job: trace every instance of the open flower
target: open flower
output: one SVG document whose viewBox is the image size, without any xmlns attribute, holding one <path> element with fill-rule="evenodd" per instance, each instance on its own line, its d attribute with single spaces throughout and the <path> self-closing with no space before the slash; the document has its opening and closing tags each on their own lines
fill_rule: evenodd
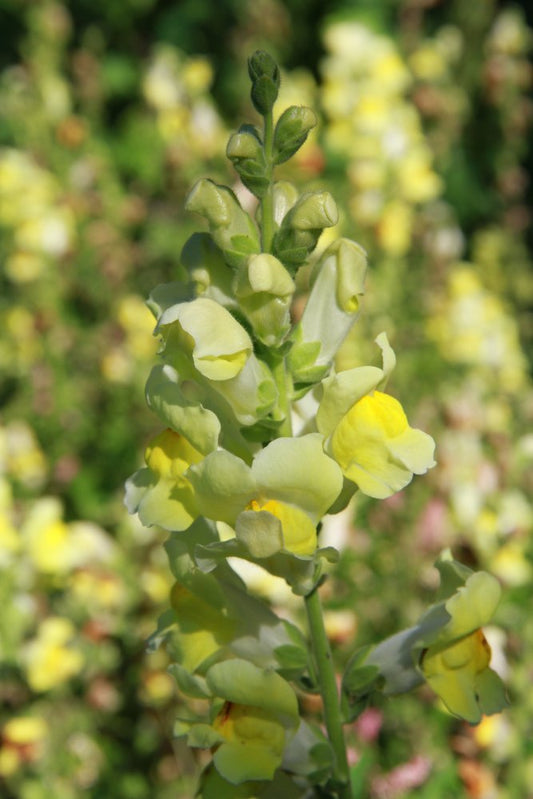
<svg viewBox="0 0 533 799">
<path fill-rule="evenodd" d="M 284 749 L 296 730 L 299 722 L 297 698 L 289 683 L 273 670 L 260 668 L 245 660 L 234 658 L 211 666 L 206 675 L 206 685 L 213 696 L 225 701 L 211 725 L 178 721 L 174 731 L 178 735 L 187 735 L 189 746 L 215 747 L 213 760 L 216 770 L 226 780 L 235 785 L 251 780 L 271 780 L 282 763 Z"/>
<path fill-rule="evenodd" d="M 156 524 L 169 530 L 186 530 L 198 515 L 193 489 L 185 474 L 191 465 L 202 460 L 203 455 L 190 444 L 186 438 L 170 429 L 166 429 L 152 440 L 146 449 L 145 456 L 147 467 L 137 471 L 127 480 L 125 502 L 131 514 L 137 512 L 142 523 L 147 526 Z"/>
<path fill-rule="evenodd" d="M 238 538 L 255 558 L 268 557 L 283 549 L 299 555 L 312 555 L 316 548 L 316 526 L 338 496 L 342 487 L 342 474 L 336 463 L 323 452 L 321 435 L 314 433 L 297 438 L 282 438 L 274 440 L 258 453 L 249 468 L 242 460 L 222 450 L 210 454 L 200 463 L 192 468 L 189 475 L 202 513 L 209 518 L 225 522 L 234 527 Z"/>
<path fill-rule="evenodd" d="M 366 693 L 378 683 L 385 694 L 404 693 L 426 680 L 452 714 L 473 724 L 479 723 L 483 714 L 488 715 L 498 712 L 507 705 L 502 679 L 490 668 L 491 651 L 481 628 L 491 620 L 499 600 L 501 591 L 498 581 L 486 572 L 475 573 L 457 562 L 446 552 L 436 565 L 441 575 L 441 590 L 447 598 L 430 608 L 415 626 L 388 638 L 362 657 L 359 653 L 348 666 L 345 678 L 347 694 L 351 693 L 350 685 L 364 685 Z"/>
<path fill-rule="evenodd" d="M 324 391 L 317 414 L 317 428 L 326 438 L 325 450 L 340 466 L 345 477 L 360 488 L 363 493 L 376 498 L 385 498 L 400 490 L 410 482 L 414 474 L 423 474 L 435 464 L 433 456 L 435 444 L 432 438 L 424 432 L 410 427 L 403 409 L 397 400 L 379 390 L 386 381 L 395 363 L 395 356 L 383 332 L 376 340 L 383 352 L 383 369 L 370 366 L 359 367 L 341 372 L 323 381 Z"/>
</svg>

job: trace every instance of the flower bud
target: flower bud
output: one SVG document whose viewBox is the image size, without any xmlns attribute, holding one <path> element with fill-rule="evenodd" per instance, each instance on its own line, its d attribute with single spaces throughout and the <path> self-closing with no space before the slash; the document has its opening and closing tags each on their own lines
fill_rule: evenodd
<svg viewBox="0 0 533 799">
<path fill-rule="evenodd" d="M 282 262 L 292 267 L 296 267 L 303 263 L 315 247 L 324 228 L 334 226 L 338 220 L 338 212 L 336 204 L 332 196 L 328 191 L 304 193 L 282 220 L 280 228 L 274 237 L 273 248 L 276 255 Z"/>
<path fill-rule="evenodd" d="M 317 123 L 316 117 L 312 110 L 306 107 L 291 106 L 283 112 L 276 125 L 274 136 L 274 164 L 280 164 L 288 160 L 303 144 L 307 138 L 309 132 Z"/>
<path fill-rule="evenodd" d="M 229 140 L 226 152 L 227 156 L 232 162 L 244 185 L 257 197 L 262 197 L 270 184 L 270 179 L 267 175 L 267 166 L 261 141 L 256 130 L 250 126 L 243 126 L 238 133 L 232 135 Z"/>
<path fill-rule="evenodd" d="M 214 241 L 221 249 L 228 264 L 235 267 L 242 265 L 251 253 L 260 251 L 258 231 L 253 221 L 243 209 L 234 193 L 227 187 L 216 183 L 208 179 L 201 179 L 195 185 L 188 196 L 185 205 L 186 210 L 196 212 L 204 216 L 208 221 L 209 229 Z"/>
<path fill-rule="evenodd" d="M 258 50 L 248 59 L 248 69 L 250 78 L 252 82 L 251 94 L 251 98 L 255 108 L 260 114 L 264 116 L 270 113 L 277 98 L 280 84 L 280 74 L 279 69 L 276 63 L 268 53 Z"/>
<path fill-rule="evenodd" d="M 291 217 L 290 221 L 291 227 L 297 230 L 310 230 L 321 229 L 335 225 L 338 220 L 338 210 L 335 202 L 331 194 L 326 191 L 321 192 L 312 192 L 302 195 L 291 211 Z"/>
</svg>

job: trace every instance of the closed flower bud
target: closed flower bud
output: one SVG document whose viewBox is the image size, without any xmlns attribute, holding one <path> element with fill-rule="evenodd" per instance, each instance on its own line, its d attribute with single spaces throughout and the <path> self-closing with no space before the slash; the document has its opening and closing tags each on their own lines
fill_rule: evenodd
<svg viewBox="0 0 533 799">
<path fill-rule="evenodd" d="M 248 61 L 248 68 L 250 77 L 252 81 L 251 98 L 255 108 L 260 114 L 265 115 L 271 112 L 273 106 L 277 98 L 280 81 L 280 74 L 279 69 L 276 63 L 269 54 L 264 51 L 256 51 Z"/>
<path fill-rule="evenodd" d="M 255 129 L 246 126 L 237 133 L 231 136 L 226 151 L 227 157 L 231 160 L 243 183 L 248 189 L 258 197 L 262 197 L 268 188 L 270 180 L 263 150 L 260 139 Z"/>
<path fill-rule="evenodd" d="M 204 216 L 208 221 L 209 229 L 214 241 L 221 249 L 228 264 L 235 267 L 245 262 L 250 254 L 260 251 L 258 231 L 252 219 L 242 208 L 235 194 L 227 186 L 219 185 L 208 179 L 201 179 L 195 185 L 189 194 L 185 204 L 186 210 L 196 212 Z"/>
<path fill-rule="evenodd" d="M 279 229 L 274 238 L 274 252 L 281 261 L 288 265 L 295 267 L 303 263 L 315 247 L 324 228 L 334 226 L 338 220 L 338 209 L 332 196 L 328 191 L 304 193 L 285 216 Z"/>
<path fill-rule="evenodd" d="M 258 158 L 262 150 L 261 143 L 257 135 L 250 131 L 249 126 L 246 126 L 247 129 L 242 129 L 231 136 L 228 142 L 226 153 L 227 157 L 233 161 L 236 159 L 243 159 Z"/>
<path fill-rule="evenodd" d="M 316 125 L 316 117 L 312 110 L 303 106 L 290 106 L 280 117 L 276 125 L 274 136 L 274 163 L 280 164 L 286 161 L 302 146 L 306 139 L 310 130 Z"/>
</svg>

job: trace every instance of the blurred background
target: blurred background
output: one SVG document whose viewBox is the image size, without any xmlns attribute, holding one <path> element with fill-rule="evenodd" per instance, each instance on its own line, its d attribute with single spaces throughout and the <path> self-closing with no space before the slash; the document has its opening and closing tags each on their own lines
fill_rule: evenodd
<svg viewBox="0 0 533 799">
<path fill-rule="evenodd" d="M 324 589 L 328 627 L 340 668 L 354 649 L 412 624 L 433 599 L 437 576 L 431 564 L 445 546 L 470 567 L 489 570 L 501 580 L 505 594 L 489 636 L 495 667 L 508 683 L 511 708 L 473 728 L 447 716 L 424 689 L 369 710 L 348 730 L 352 763 L 359 762 L 360 799 L 393 797 L 511 799 L 533 798 L 533 504 L 533 292 L 531 208 L 533 19 L 525 4 L 490 0 L 330 0 L 0 0 L 0 791 L 5 799 L 192 799 L 204 756 L 171 739 L 172 722 L 180 705 L 164 652 L 145 653 L 144 642 L 167 602 L 170 580 L 160 530 L 142 528 L 122 507 L 123 480 L 142 463 L 143 447 L 160 426 L 145 406 L 143 387 L 157 350 L 145 297 L 156 284 L 176 278 L 181 247 L 199 223 L 183 213 L 183 199 L 194 181 L 203 175 L 234 186 L 236 177 L 223 157 L 228 136 L 242 121 L 254 121 L 245 60 L 256 47 L 269 50 L 284 68 L 279 111 L 290 103 L 311 105 L 321 122 L 297 157 L 279 172 L 302 188 L 329 188 L 341 207 L 340 224 L 319 243 L 342 232 L 368 249 L 370 268 L 363 315 L 339 356 L 339 368 L 378 361 L 373 338 L 386 329 L 399 360 L 389 390 L 402 401 L 411 421 L 437 439 L 437 468 L 385 503 L 360 497 L 349 514 L 328 527 L 327 535 L 344 549 L 340 565 Z"/>
</svg>

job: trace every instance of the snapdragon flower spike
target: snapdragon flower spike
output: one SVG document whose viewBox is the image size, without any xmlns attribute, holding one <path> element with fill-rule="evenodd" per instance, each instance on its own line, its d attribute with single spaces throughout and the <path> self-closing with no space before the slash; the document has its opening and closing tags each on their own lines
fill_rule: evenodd
<svg viewBox="0 0 533 799">
<path fill-rule="evenodd" d="M 416 625 L 387 639 L 361 655 L 356 654 L 347 667 L 344 680 L 345 692 L 349 704 L 376 688 L 389 695 L 408 691 L 426 681 L 439 697 L 450 713 L 473 724 L 479 723 L 483 714 L 489 715 L 501 711 L 507 704 L 504 686 L 499 676 L 490 667 L 491 651 L 481 628 L 490 622 L 500 599 L 501 590 L 498 581 L 485 571 L 475 573 L 451 559 L 451 555 L 447 551 L 436 565 L 440 572 L 442 587 L 448 596 L 425 613 Z"/>
<path fill-rule="evenodd" d="M 369 366 L 358 367 L 335 374 L 323 380 L 323 395 L 316 416 L 317 429 L 326 437 L 325 450 L 339 464 L 345 477 L 367 495 L 376 498 L 386 498 L 405 487 L 415 474 L 423 474 L 434 465 L 434 440 L 421 430 L 411 428 L 400 404 L 397 400 L 380 390 L 384 385 L 395 363 L 395 357 L 384 332 L 375 340 L 382 350 L 383 368 Z"/>
</svg>

